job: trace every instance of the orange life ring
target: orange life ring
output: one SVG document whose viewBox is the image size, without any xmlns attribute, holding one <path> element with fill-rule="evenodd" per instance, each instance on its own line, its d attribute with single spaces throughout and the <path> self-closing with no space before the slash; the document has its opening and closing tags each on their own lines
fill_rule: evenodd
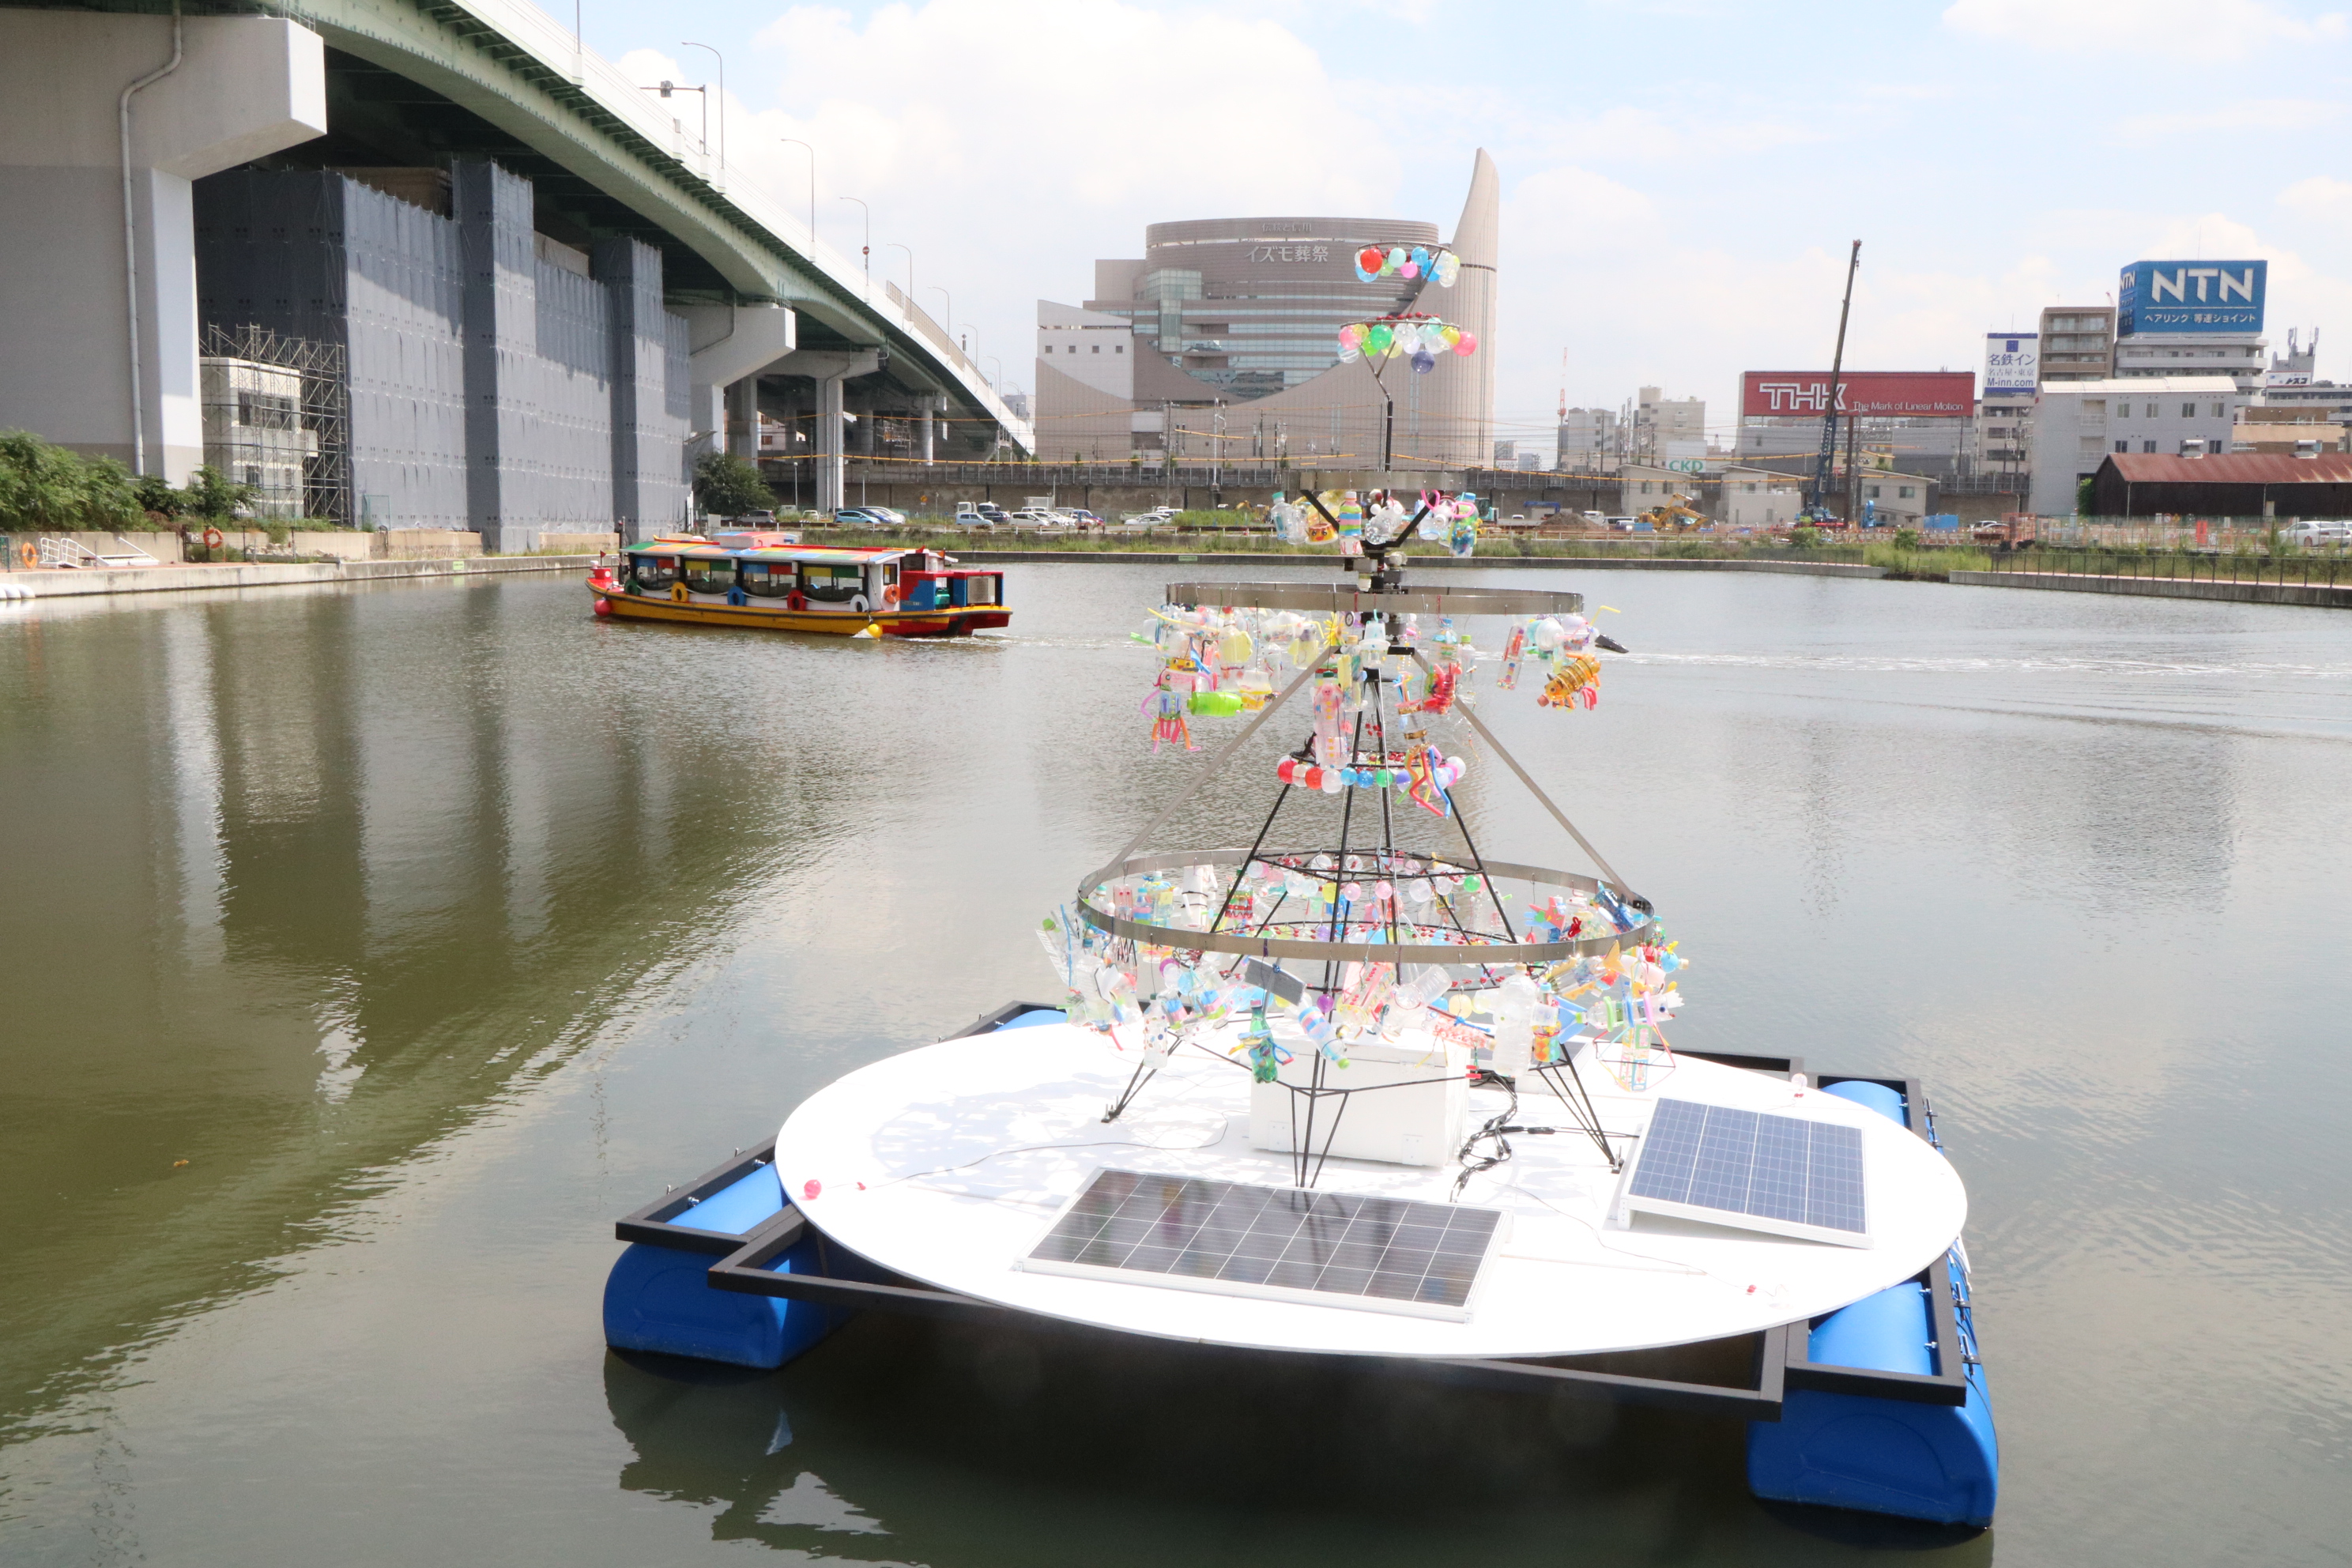
<svg viewBox="0 0 2352 1568">
<path fill-rule="evenodd" d="M 217 528 L 207 526 L 204 531 L 202 537 L 205 546 L 208 551 L 221 549 L 225 542 L 224 535 Z"/>
<path fill-rule="evenodd" d="M 38 551 L 32 542 L 24 542 L 19 546 L 19 558 L 24 566 L 29 569 L 38 567 Z"/>
<path fill-rule="evenodd" d="M 881 595 L 883 607 L 887 610 L 894 609 L 899 605 L 900 592 L 898 586 L 894 584 L 884 587 Z"/>
</svg>

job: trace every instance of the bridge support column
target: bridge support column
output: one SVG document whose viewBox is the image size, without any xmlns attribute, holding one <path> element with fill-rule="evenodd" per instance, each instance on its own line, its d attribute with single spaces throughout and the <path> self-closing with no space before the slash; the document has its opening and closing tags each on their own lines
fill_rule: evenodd
<svg viewBox="0 0 2352 1568">
<path fill-rule="evenodd" d="M 756 463 L 758 458 L 759 429 L 756 375 L 746 375 L 726 388 L 727 416 L 726 421 L 727 448 L 736 458 Z"/>
<path fill-rule="evenodd" d="M 174 57 L 174 19 L 163 16 L 8 7 L 0 15 L 0 428 L 23 428 L 89 456 L 109 457 L 180 484 L 203 459 L 192 181 L 323 135 L 327 129 L 323 47 L 320 36 L 284 19 L 198 16 L 179 23 L 177 67 L 163 71 Z M 127 245 L 120 107 L 125 88 L 152 77 L 130 100 L 130 248 Z"/>
<path fill-rule="evenodd" d="M 685 306 L 677 311 L 689 321 L 691 396 L 690 426 L 701 436 L 697 452 L 731 450 L 750 460 L 757 461 L 756 376 L 795 351 L 798 318 L 791 309 L 776 306 Z M 727 434 L 736 389 L 740 387 L 742 408 L 750 411 L 750 433 L 743 447 L 732 446 Z"/>
<path fill-rule="evenodd" d="M 828 511 L 843 507 L 845 484 L 844 408 L 844 383 L 850 378 L 872 374 L 880 368 L 880 353 L 875 349 L 846 353 L 798 352 L 772 368 L 778 373 L 811 376 L 815 382 L 815 413 L 812 460 L 816 510 Z"/>
<path fill-rule="evenodd" d="M 926 465 L 934 462 L 934 400 L 927 396 L 923 401 L 919 430 L 919 460 Z"/>
</svg>

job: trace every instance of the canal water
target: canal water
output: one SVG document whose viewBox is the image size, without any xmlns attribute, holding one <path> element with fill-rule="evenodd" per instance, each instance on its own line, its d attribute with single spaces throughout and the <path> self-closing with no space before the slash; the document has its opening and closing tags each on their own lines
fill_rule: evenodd
<svg viewBox="0 0 2352 1568">
<path fill-rule="evenodd" d="M 817 1086 L 1013 998 L 1054 998 L 1032 930 L 1147 815 L 1192 786 L 1204 756 L 1148 747 L 1150 652 L 1131 640 L 1168 567 L 1013 566 L 1013 627 L 964 643 L 875 645 L 595 622 L 576 582 L 515 578 L 0 608 L 0 1558 L 10 1564 L 850 1561 L 933 1565 L 1990 1563 L 2340 1563 L 2352 1529 L 2352 1358 L 2343 1332 L 2351 1252 L 2352 619 L 2322 611 L 1747 574 L 1555 574 L 1633 654 L 1610 662 L 1600 709 L 1564 716 L 1496 695 L 1483 710 L 1661 910 L 1694 961 L 1678 1043 L 1926 1079 L 1970 1196 L 1980 1325 L 2006 1461 L 1999 1526 L 1971 1540 L 1760 1507 L 1744 1492 L 1738 1425 L 1521 1395 L 1446 1393 L 1148 1345 L 1119 1352 L 868 1317 L 782 1373 L 680 1382 L 606 1355 L 597 1315 L 614 1217 L 761 1137 Z M 1489 854 L 1573 865 L 1575 850 L 1475 760 L 1465 805 Z M 1245 842 L 1272 780 L 1260 766 L 1181 812 L 1169 842 Z"/>
</svg>

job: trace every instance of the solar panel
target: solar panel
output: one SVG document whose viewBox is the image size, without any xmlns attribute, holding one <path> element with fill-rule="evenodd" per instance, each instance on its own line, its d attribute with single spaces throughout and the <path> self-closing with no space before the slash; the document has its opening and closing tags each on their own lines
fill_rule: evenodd
<svg viewBox="0 0 2352 1568">
<path fill-rule="evenodd" d="M 1618 1208 L 1679 1215 L 1730 1226 L 1861 1247 L 1869 1246 L 1861 1131 L 1847 1123 L 1758 1112 L 1675 1099 L 1661 1099 L 1624 1180 Z"/>
<path fill-rule="evenodd" d="M 1469 1300 L 1503 1216 L 1495 1209 L 1104 1169 L 1098 1171 L 1019 1264 L 1025 1270 L 1459 1321 L 1470 1318 Z"/>
</svg>

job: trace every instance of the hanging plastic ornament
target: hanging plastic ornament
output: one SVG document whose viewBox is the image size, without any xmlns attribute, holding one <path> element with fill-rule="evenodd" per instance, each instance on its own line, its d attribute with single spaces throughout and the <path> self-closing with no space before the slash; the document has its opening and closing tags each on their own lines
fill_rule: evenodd
<svg viewBox="0 0 2352 1568">
<path fill-rule="evenodd" d="M 1409 280 L 1416 279 L 1421 275 L 1423 269 L 1421 266 L 1409 257 L 1398 268 L 1399 276 Z"/>
<path fill-rule="evenodd" d="M 1376 247 L 1368 247 L 1357 253 L 1354 258 L 1358 277 L 1360 281 L 1371 281 L 1379 276 L 1384 261 L 1383 254 Z"/>
<path fill-rule="evenodd" d="M 1342 342 L 1339 346 L 1337 356 L 1339 363 L 1346 363 L 1354 362 L 1361 357 L 1361 352 L 1351 344 Z"/>
<path fill-rule="evenodd" d="M 1461 265 L 1458 258 L 1450 251 L 1441 253 L 1434 260 L 1433 270 L 1435 280 L 1444 288 L 1452 288 L 1458 278 Z"/>
<path fill-rule="evenodd" d="M 1404 321 L 1394 326 L 1391 331 L 1391 340 L 1394 351 L 1400 354 L 1412 355 L 1419 353 L 1422 346 L 1422 328 L 1417 322 Z"/>
<path fill-rule="evenodd" d="M 1391 349 L 1393 337 L 1392 330 L 1389 325 L 1377 323 L 1370 326 L 1367 333 L 1364 347 L 1365 352 L 1377 357 L 1385 357 Z"/>
<path fill-rule="evenodd" d="M 1409 260 L 1418 273 L 1426 274 L 1431 271 L 1433 264 L 1433 256 L 1426 247 L 1414 247 L 1410 254 Z"/>
<path fill-rule="evenodd" d="M 1412 368 L 1415 374 L 1427 374 L 1433 370 L 1436 363 L 1434 355 L 1424 348 L 1417 348 L 1411 357 Z"/>
<path fill-rule="evenodd" d="M 1455 353 L 1465 357 L 1473 353 L 1476 346 L 1476 339 L 1474 333 L 1466 331 L 1460 331 L 1458 342 L 1454 344 Z"/>
</svg>

